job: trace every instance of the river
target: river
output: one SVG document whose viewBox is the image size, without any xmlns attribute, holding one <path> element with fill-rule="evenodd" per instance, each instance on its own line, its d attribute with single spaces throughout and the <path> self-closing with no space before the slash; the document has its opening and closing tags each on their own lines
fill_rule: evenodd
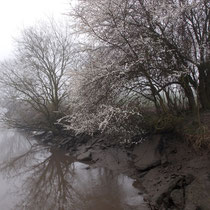
<svg viewBox="0 0 210 210">
<path fill-rule="evenodd" d="M 91 168 L 86 164 L 78 162 L 63 151 L 50 147 L 46 147 L 37 143 L 37 141 L 23 133 L 18 132 L 14 129 L 1 128 L 0 132 L 0 210 L 89 210 L 142 210 L 146 209 L 142 197 L 137 189 L 133 187 L 134 180 L 126 176 L 104 168 Z"/>
</svg>

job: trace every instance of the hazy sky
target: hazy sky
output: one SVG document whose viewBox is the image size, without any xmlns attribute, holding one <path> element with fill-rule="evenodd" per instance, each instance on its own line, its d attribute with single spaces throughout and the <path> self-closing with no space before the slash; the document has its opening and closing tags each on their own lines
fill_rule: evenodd
<svg viewBox="0 0 210 210">
<path fill-rule="evenodd" d="M 9 57 L 12 51 L 13 43 L 13 38 L 17 37 L 20 30 L 27 26 L 32 25 L 37 21 L 39 21 L 48 17 L 54 16 L 56 18 L 62 18 L 62 13 L 66 12 L 69 6 L 68 3 L 72 0 L 0 0 L 0 26 L 1 30 L 0 37 L 0 60 Z"/>
</svg>

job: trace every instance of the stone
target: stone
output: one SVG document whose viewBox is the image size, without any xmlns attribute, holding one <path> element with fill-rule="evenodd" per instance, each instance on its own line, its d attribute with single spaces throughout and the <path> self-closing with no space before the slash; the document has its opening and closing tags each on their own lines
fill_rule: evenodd
<svg viewBox="0 0 210 210">
<path fill-rule="evenodd" d="M 186 205 L 184 209 L 185 210 L 198 210 L 196 206 L 194 204 L 190 203 L 186 204 Z"/>
<path fill-rule="evenodd" d="M 93 158 L 91 158 L 91 155 L 92 157 L 91 152 L 87 151 L 88 152 L 85 152 L 79 155 L 77 158 L 78 161 L 89 161 Z"/>
<path fill-rule="evenodd" d="M 136 157 L 134 161 L 135 162 L 134 164 L 137 169 L 141 171 L 145 171 L 150 169 L 161 164 L 161 157 L 159 148 L 160 146 L 160 136 L 158 135 L 156 135 L 152 138 L 148 140 L 147 140 L 140 144 L 134 149 L 133 154 L 137 156 Z"/>
<path fill-rule="evenodd" d="M 160 189 L 159 192 L 156 193 L 152 199 L 152 204 L 155 205 L 161 205 L 163 201 L 163 200 L 168 194 L 169 196 L 171 192 L 175 189 L 178 182 L 184 178 L 180 176 L 181 177 L 176 177 L 176 178 L 169 182 L 164 184 Z"/>
<path fill-rule="evenodd" d="M 177 165 L 177 169 L 178 171 L 182 169 L 182 165 L 179 165 L 178 167 Z"/>
<path fill-rule="evenodd" d="M 184 203 L 184 193 L 183 189 L 174 189 L 170 194 L 170 196 L 172 200 L 176 207 L 181 208 L 179 209 L 183 209 Z"/>
<path fill-rule="evenodd" d="M 185 195 L 185 204 L 186 202 L 185 210 L 189 210 L 191 206 L 195 206 L 197 210 L 197 209 L 208 210 L 210 209 L 210 181 L 207 174 L 197 178 L 190 184 L 186 186 Z"/>
<path fill-rule="evenodd" d="M 162 158 L 161 156 L 161 165 L 166 166 L 167 166 L 168 162 L 168 159 L 166 154 L 163 154 Z"/>
<path fill-rule="evenodd" d="M 189 174 L 185 176 L 185 181 L 186 185 L 188 185 L 192 183 L 192 182 L 195 178 L 193 175 Z"/>
<path fill-rule="evenodd" d="M 34 136 L 41 136 L 45 134 L 47 132 L 45 131 L 33 131 L 32 134 Z"/>
<path fill-rule="evenodd" d="M 100 145 L 100 149 L 104 150 L 107 149 L 107 146 L 103 145 Z"/>
<path fill-rule="evenodd" d="M 172 154 L 176 154 L 177 153 L 177 149 L 175 148 L 171 150 L 170 153 Z"/>
<path fill-rule="evenodd" d="M 90 145 L 91 146 L 86 146 L 86 151 L 90 150 L 91 148 L 92 150 L 92 146 Z"/>
</svg>

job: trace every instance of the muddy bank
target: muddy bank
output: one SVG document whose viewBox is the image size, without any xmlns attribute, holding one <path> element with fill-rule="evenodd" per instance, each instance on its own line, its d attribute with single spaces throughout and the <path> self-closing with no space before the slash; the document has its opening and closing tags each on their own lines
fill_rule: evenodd
<svg viewBox="0 0 210 210">
<path fill-rule="evenodd" d="M 66 151 L 52 146 L 41 145 L 33 138 L 29 138 L 25 133 L 21 133 L 14 129 L 1 129 L 0 136 L 0 182 L 1 186 L 0 191 L 0 202 L 1 210 L 47 210 L 51 209 L 56 210 L 115 210 L 147 210 L 146 205 L 141 194 L 139 194 L 139 190 L 133 186 L 134 180 L 126 175 L 117 173 L 116 171 L 101 167 L 94 168 L 87 164 L 79 162 Z"/>
<path fill-rule="evenodd" d="M 148 205 L 144 209 L 161 210 L 210 210 L 210 168 L 210 152 L 204 149 L 199 151 L 196 151 L 184 141 L 172 135 L 153 135 L 145 141 L 133 146 L 125 147 L 125 145 L 120 146 L 110 139 L 100 137 L 94 138 L 89 138 L 86 136 L 81 136 L 75 140 L 69 141 L 71 137 L 54 140 L 55 142 L 59 143 L 59 147 L 64 148 L 79 161 L 86 163 L 90 163 L 90 168 L 102 167 L 113 170 L 116 172 L 125 174 L 135 179 L 136 180 L 134 184 L 142 193 L 145 201 Z"/>
</svg>

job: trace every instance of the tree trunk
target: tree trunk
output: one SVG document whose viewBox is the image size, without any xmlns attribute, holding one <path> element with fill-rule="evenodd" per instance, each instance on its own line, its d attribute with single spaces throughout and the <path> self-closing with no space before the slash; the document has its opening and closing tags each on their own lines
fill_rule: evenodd
<svg viewBox="0 0 210 210">
<path fill-rule="evenodd" d="M 185 96 L 186 96 L 188 100 L 189 106 L 190 111 L 194 112 L 196 109 L 196 103 L 192 88 L 190 86 L 190 79 L 189 77 L 191 76 L 187 75 L 183 75 L 185 76 L 181 76 L 180 81 L 181 85 L 184 90 Z"/>
<path fill-rule="evenodd" d="M 210 69 L 209 69 L 207 64 L 201 64 L 198 69 L 199 71 L 199 85 L 198 90 L 199 98 L 201 105 L 204 110 L 209 110 L 210 108 L 210 72 L 209 74 Z"/>
</svg>

